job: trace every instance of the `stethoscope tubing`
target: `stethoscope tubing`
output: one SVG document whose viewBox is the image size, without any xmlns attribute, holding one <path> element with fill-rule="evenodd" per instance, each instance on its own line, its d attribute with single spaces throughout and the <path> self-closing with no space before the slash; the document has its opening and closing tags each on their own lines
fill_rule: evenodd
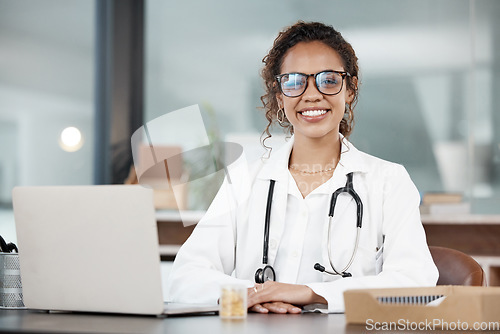
<svg viewBox="0 0 500 334">
<path fill-rule="evenodd" d="M 270 220 L 272 201 L 275 183 L 277 181 L 273 180 L 270 180 L 270 184 L 269 188 L 267 201 L 265 218 L 264 237 L 263 259 L 263 264 L 266 265 L 268 264 L 268 256 L 269 236 L 269 232 Z"/>
<path fill-rule="evenodd" d="M 342 270 L 338 271 L 335 267 L 332 260 L 331 253 L 331 231 L 332 221 L 333 217 L 331 216 L 329 217 L 328 238 L 327 244 L 328 250 L 328 257 L 330 265 L 334 273 L 329 272 L 325 270 L 325 272 L 326 272 L 330 274 L 334 274 L 343 276 L 350 267 L 352 264 L 356 255 L 359 243 L 359 237 L 361 229 L 361 227 L 357 227 L 355 242 L 355 246 L 352 254 L 350 259 L 348 263 Z"/>
<path fill-rule="evenodd" d="M 362 225 L 363 205 L 361 200 L 359 196 L 356 192 L 353 187 L 353 173 L 348 173 L 347 176 L 346 186 L 338 189 L 332 194 L 330 205 L 328 228 L 327 246 L 328 250 L 328 259 L 331 267 L 334 273 L 324 270 L 324 272 L 331 274 L 335 274 L 340 275 L 344 277 L 347 273 L 346 270 L 348 270 L 352 264 L 356 255 L 359 243 L 360 232 Z M 331 232 L 332 224 L 336 202 L 338 197 L 341 193 L 348 193 L 353 198 L 355 202 L 357 207 L 356 226 L 357 227 L 354 250 L 348 263 L 342 270 L 338 271 L 335 267 L 333 263 L 331 253 L 332 253 L 331 246 Z"/>
<path fill-rule="evenodd" d="M 328 256 L 329 262 L 333 272 L 328 271 L 317 262 L 314 266 L 315 269 L 332 275 L 339 275 L 343 277 L 349 277 L 353 275 L 345 271 L 349 269 L 353 262 L 357 252 L 359 243 L 360 231 L 362 226 L 363 206 L 362 202 L 359 196 L 353 188 L 353 172 L 347 174 L 347 179 L 346 186 L 338 189 L 333 193 L 330 203 L 327 244 Z M 357 206 L 356 235 L 354 250 L 348 263 L 342 270 L 338 271 L 333 264 L 331 253 L 331 230 L 335 207 L 338 196 L 343 193 L 347 193 L 352 196 Z M 271 266 L 268 266 L 268 257 L 269 235 L 270 220 L 273 194 L 276 180 L 270 180 L 267 202 L 266 206 L 263 249 L 263 264 L 275 271 Z M 262 270 L 263 271 L 266 267 L 256 270 L 256 278 Z"/>
</svg>

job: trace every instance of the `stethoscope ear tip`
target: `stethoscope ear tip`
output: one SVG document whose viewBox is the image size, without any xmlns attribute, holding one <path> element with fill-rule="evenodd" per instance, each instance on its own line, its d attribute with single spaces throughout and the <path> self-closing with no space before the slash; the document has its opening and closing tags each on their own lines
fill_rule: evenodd
<svg viewBox="0 0 500 334">
<path fill-rule="evenodd" d="M 314 266 L 314 269 L 320 271 L 320 272 L 324 272 L 325 271 L 325 267 L 324 267 L 318 263 L 317 262 Z"/>
</svg>

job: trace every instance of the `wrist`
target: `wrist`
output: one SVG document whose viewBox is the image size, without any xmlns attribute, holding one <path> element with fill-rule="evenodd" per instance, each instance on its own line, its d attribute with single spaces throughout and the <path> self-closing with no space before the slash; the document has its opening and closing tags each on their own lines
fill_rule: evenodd
<svg viewBox="0 0 500 334">
<path fill-rule="evenodd" d="M 307 286 L 307 287 L 310 291 L 310 299 L 309 297 L 310 303 L 308 304 L 317 304 L 315 303 L 322 304 L 328 304 L 327 300 L 323 297 L 315 293 L 314 290 Z"/>
</svg>

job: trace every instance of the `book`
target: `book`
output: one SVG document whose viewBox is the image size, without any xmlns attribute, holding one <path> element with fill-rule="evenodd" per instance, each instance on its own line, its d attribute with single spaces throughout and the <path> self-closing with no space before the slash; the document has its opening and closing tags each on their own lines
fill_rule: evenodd
<svg viewBox="0 0 500 334">
<path fill-rule="evenodd" d="M 422 202 L 423 204 L 444 203 L 459 203 L 463 202 L 463 194 L 456 192 L 458 193 L 452 192 L 454 193 L 442 192 L 428 192 L 423 195 Z"/>
<path fill-rule="evenodd" d="M 468 202 L 462 202 L 458 203 L 442 203 L 420 204 L 420 214 L 440 215 L 447 214 L 453 215 L 458 214 L 470 214 L 471 210 L 471 204 Z"/>
</svg>

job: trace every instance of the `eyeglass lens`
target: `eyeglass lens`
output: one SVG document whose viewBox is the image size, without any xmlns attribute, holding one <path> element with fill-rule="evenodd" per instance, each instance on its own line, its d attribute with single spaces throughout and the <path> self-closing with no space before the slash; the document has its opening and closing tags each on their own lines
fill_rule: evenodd
<svg viewBox="0 0 500 334">
<path fill-rule="evenodd" d="M 321 72 L 315 75 L 315 81 L 317 89 L 322 93 L 328 95 L 333 95 L 337 94 L 341 91 L 343 82 L 343 76 L 337 72 L 325 71 L 326 72 Z M 282 90 L 285 96 L 292 97 L 296 97 L 304 93 L 307 86 L 308 75 L 297 73 L 290 73 L 282 76 L 280 81 Z"/>
</svg>

